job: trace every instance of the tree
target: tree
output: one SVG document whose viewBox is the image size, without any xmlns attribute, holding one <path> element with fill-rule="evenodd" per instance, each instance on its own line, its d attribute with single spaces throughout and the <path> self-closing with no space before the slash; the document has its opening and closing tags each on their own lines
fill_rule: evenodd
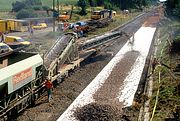
<svg viewBox="0 0 180 121">
<path fill-rule="evenodd" d="M 97 5 L 100 6 L 104 5 L 104 0 L 96 0 Z"/>
<path fill-rule="evenodd" d="M 43 10 L 47 10 L 51 8 L 47 6 L 42 6 Z"/>
<path fill-rule="evenodd" d="M 168 8 L 168 13 L 170 10 L 172 14 L 177 16 L 180 17 L 180 1 L 176 0 L 168 0 L 166 4 L 169 9 Z"/>
<path fill-rule="evenodd" d="M 33 12 L 35 11 L 31 9 L 23 9 L 19 11 L 16 16 L 17 19 L 28 18 L 38 17 L 37 16 L 37 14 Z"/>
<path fill-rule="evenodd" d="M 25 8 L 26 4 L 23 2 L 16 1 L 15 4 L 13 1 L 12 6 L 12 11 L 17 12 Z"/>
<path fill-rule="evenodd" d="M 174 10 L 173 11 L 174 15 L 175 15 L 179 17 L 180 17 L 180 3 L 176 5 Z"/>
<path fill-rule="evenodd" d="M 41 5 L 42 7 L 42 3 L 41 0 L 25 0 L 25 3 L 28 5 L 32 6 L 37 5 Z"/>
<path fill-rule="evenodd" d="M 81 8 L 81 10 L 80 14 L 82 15 L 86 15 L 87 14 L 86 9 L 86 8 L 88 4 L 86 0 L 79 0 L 78 2 L 78 6 L 82 7 Z"/>
<path fill-rule="evenodd" d="M 26 0 L 21 2 L 19 1 L 13 2 L 12 5 L 12 11 L 17 12 L 23 9 L 28 9 L 33 8 L 33 6 L 42 6 L 42 4 L 41 0 Z M 36 8 L 38 7 L 34 7 Z"/>
<path fill-rule="evenodd" d="M 167 0 L 167 6 L 170 8 L 175 8 L 175 7 L 178 2 L 178 0 Z"/>
<path fill-rule="evenodd" d="M 119 9 L 123 10 L 128 9 L 136 8 L 137 9 L 141 9 L 142 11 L 143 6 L 148 6 L 151 2 L 152 1 L 158 1 L 156 0 L 87 0 L 92 7 L 92 3 L 99 6 L 103 6 L 108 9 L 113 9 L 119 7 Z"/>
<path fill-rule="evenodd" d="M 91 0 L 88 0 L 90 6 L 92 7 L 96 6 L 95 1 Z"/>
</svg>

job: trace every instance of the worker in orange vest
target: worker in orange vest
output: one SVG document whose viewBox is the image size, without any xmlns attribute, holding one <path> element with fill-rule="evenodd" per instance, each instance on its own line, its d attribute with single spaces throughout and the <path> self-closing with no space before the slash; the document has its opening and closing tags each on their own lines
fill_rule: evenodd
<svg viewBox="0 0 180 121">
<path fill-rule="evenodd" d="M 48 97 L 48 101 L 49 103 L 52 98 L 52 93 L 53 85 L 50 79 L 47 78 L 45 81 L 45 86 L 47 90 Z"/>
</svg>

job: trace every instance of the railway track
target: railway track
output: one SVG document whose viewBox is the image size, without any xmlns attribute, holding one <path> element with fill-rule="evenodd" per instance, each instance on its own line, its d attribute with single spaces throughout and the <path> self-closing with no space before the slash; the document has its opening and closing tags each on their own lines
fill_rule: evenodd
<svg viewBox="0 0 180 121">
<path fill-rule="evenodd" d="M 29 108 L 26 110 L 16 118 L 17 121 L 21 120 L 31 120 L 29 119 L 36 120 L 44 120 L 43 117 L 44 119 L 44 114 L 46 114 L 50 117 L 48 119 L 46 118 L 45 120 L 49 121 L 56 120 L 72 102 L 78 95 L 91 81 L 100 71 L 109 61 L 126 42 L 133 33 L 139 29 L 139 28 L 145 20 L 148 15 L 149 17 L 149 13 L 145 13 L 133 20 L 134 21 L 129 22 L 121 27 L 117 28 L 116 31 L 121 31 L 121 35 L 118 37 L 114 38 L 106 38 L 108 41 L 108 39 L 112 39 L 113 42 L 109 42 L 111 43 L 105 45 L 106 47 L 102 50 L 95 56 L 87 58 L 86 60 L 81 63 L 81 65 L 80 69 L 76 70 L 75 73 L 66 79 L 54 90 L 53 95 L 53 100 L 50 105 L 45 102 L 46 98 L 47 97 L 41 97 L 36 106 L 34 107 Z"/>
<path fill-rule="evenodd" d="M 138 86 L 140 86 L 142 91 L 144 88 L 143 84 L 145 81 L 147 74 L 147 69 L 149 65 L 149 56 L 151 56 L 150 52 L 152 49 L 150 48 L 153 42 L 153 37 L 157 26 L 150 27 L 155 24 L 152 21 L 152 17 L 148 17 L 148 19 L 144 22 L 150 24 L 144 24 L 135 34 L 131 39 L 134 37 L 134 42 L 133 46 L 129 41 L 123 47 L 103 69 L 93 80 L 87 87 L 76 99 L 68 108 L 58 119 L 58 121 L 67 120 L 84 120 L 88 119 L 95 120 L 107 120 L 112 119 L 110 120 L 124 119 L 128 120 L 129 119 L 134 121 L 138 119 L 134 115 L 130 115 L 128 109 L 130 109 L 133 111 L 132 114 L 136 111 L 138 115 L 138 106 L 133 105 L 133 100 Z M 158 17 L 153 21 L 158 24 Z M 126 112 L 121 111 L 126 107 Z M 120 114 L 121 116 L 116 117 L 117 115 L 116 113 Z M 144 101 L 137 101 L 138 103 L 142 103 Z M 141 92 L 139 89 L 138 92 L 139 96 Z M 106 111 L 108 110 L 113 110 L 110 112 Z M 143 81 L 140 83 L 139 83 L 141 79 Z M 144 99 L 139 97 L 138 99 Z M 133 110 L 134 106 L 137 110 L 135 109 Z M 115 110 L 115 114 L 111 114 L 114 112 Z M 108 109 L 103 109 L 105 107 Z"/>
</svg>

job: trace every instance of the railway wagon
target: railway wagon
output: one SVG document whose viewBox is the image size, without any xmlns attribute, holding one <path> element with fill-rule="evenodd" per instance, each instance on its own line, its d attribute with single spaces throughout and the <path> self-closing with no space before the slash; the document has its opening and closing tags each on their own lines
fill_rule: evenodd
<svg viewBox="0 0 180 121">
<path fill-rule="evenodd" d="M 56 42 L 44 57 L 44 61 L 42 58 L 39 54 L 35 53 L 19 52 L 14 52 L 13 54 L 0 58 L 1 63 L 3 63 L 3 66 L 0 66 L 0 80 L 0 121 L 3 117 L 4 120 L 8 120 L 8 116 L 10 116 L 16 114 L 20 112 L 28 106 L 33 103 L 45 92 L 44 83 L 43 84 L 44 80 L 45 77 L 49 77 L 53 83 L 56 83 L 55 79 L 56 80 L 67 75 L 68 72 L 72 70 L 76 67 L 79 66 L 80 61 L 78 57 L 76 44 L 75 43 L 76 35 L 69 33 L 58 38 Z"/>
<path fill-rule="evenodd" d="M 23 38 L 16 36 L 5 36 L 4 38 L 4 42 L 8 45 L 13 49 L 16 50 L 14 49 L 19 49 L 17 50 L 22 49 L 30 45 L 31 43 L 29 41 L 25 41 Z"/>
<path fill-rule="evenodd" d="M 28 29 L 29 25 L 30 25 L 28 20 L 24 20 L 14 19 L 6 19 L 4 20 L 0 20 L 0 31 L 1 33 L 14 32 L 14 31 L 23 32 L 28 31 Z"/>
<path fill-rule="evenodd" d="M 43 65 L 43 61 L 40 55 L 39 54 L 31 53 L 13 53 L 13 54 L 6 57 L 1 58 L 1 62 L 5 59 L 7 60 L 6 65 L 2 68 L 0 70 L 0 117 L 5 116 L 12 115 L 10 114 L 15 114 L 21 111 L 34 101 L 38 97 L 34 97 L 38 94 L 39 88 L 43 81 L 42 70 Z M 6 120 L 9 117 L 5 117 Z"/>
<path fill-rule="evenodd" d="M 7 21 L 5 20 L 0 20 L 0 32 L 3 33 L 7 32 Z M 0 34 L 0 36 L 1 36 L 1 35 Z"/>
<path fill-rule="evenodd" d="M 16 31 L 23 32 L 28 31 L 29 23 L 29 21 L 27 20 L 11 19 L 7 19 L 7 27 L 8 31 Z"/>
</svg>

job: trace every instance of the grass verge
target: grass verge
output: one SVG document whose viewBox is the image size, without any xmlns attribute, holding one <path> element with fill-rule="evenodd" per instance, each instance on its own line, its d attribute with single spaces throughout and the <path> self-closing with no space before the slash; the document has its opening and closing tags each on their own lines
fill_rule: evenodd
<svg viewBox="0 0 180 121">
<path fill-rule="evenodd" d="M 168 41 L 166 40 L 171 39 L 168 33 L 177 33 L 179 29 L 178 25 L 180 24 L 178 21 L 170 19 L 166 19 L 168 20 L 162 22 L 160 28 L 160 40 L 161 42 L 159 46 L 158 47 L 157 57 L 160 61 L 161 63 L 161 67 L 157 67 L 155 71 L 154 76 L 153 93 L 151 101 L 151 113 L 156 99 L 156 93 L 159 87 L 159 92 L 158 101 L 154 117 L 153 116 L 153 121 L 160 121 L 178 119 L 178 116 L 180 111 L 178 108 L 180 105 L 180 88 L 179 90 L 180 84 L 180 75 L 176 75 L 174 71 L 174 70 L 177 66 L 179 59 L 180 59 L 178 54 L 177 53 L 173 53 L 173 55 L 170 51 L 170 45 Z M 158 74 L 160 70 L 160 83 L 158 82 L 159 78 Z M 172 38 L 174 37 L 172 36 L 171 36 Z"/>
<path fill-rule="evenodd" d="M 128 21 L 132 20 L 133 18 L 139 14 L 139 12 L 134 12 L 136 13 L 132 13 L 128 15 L 126 15 L 126 16 L 122 14 L 117 14 L 119 15 L 115 16 L 114 21 L 110 23 L 107 27 L 103 28 L 99 28 L 97 31 L 91 32 L 89 34 L 90 36 L 99 35 L 100 35 L 108 31 L 112 30 L 121 25 L 127 22 Z"/>
</svg>

